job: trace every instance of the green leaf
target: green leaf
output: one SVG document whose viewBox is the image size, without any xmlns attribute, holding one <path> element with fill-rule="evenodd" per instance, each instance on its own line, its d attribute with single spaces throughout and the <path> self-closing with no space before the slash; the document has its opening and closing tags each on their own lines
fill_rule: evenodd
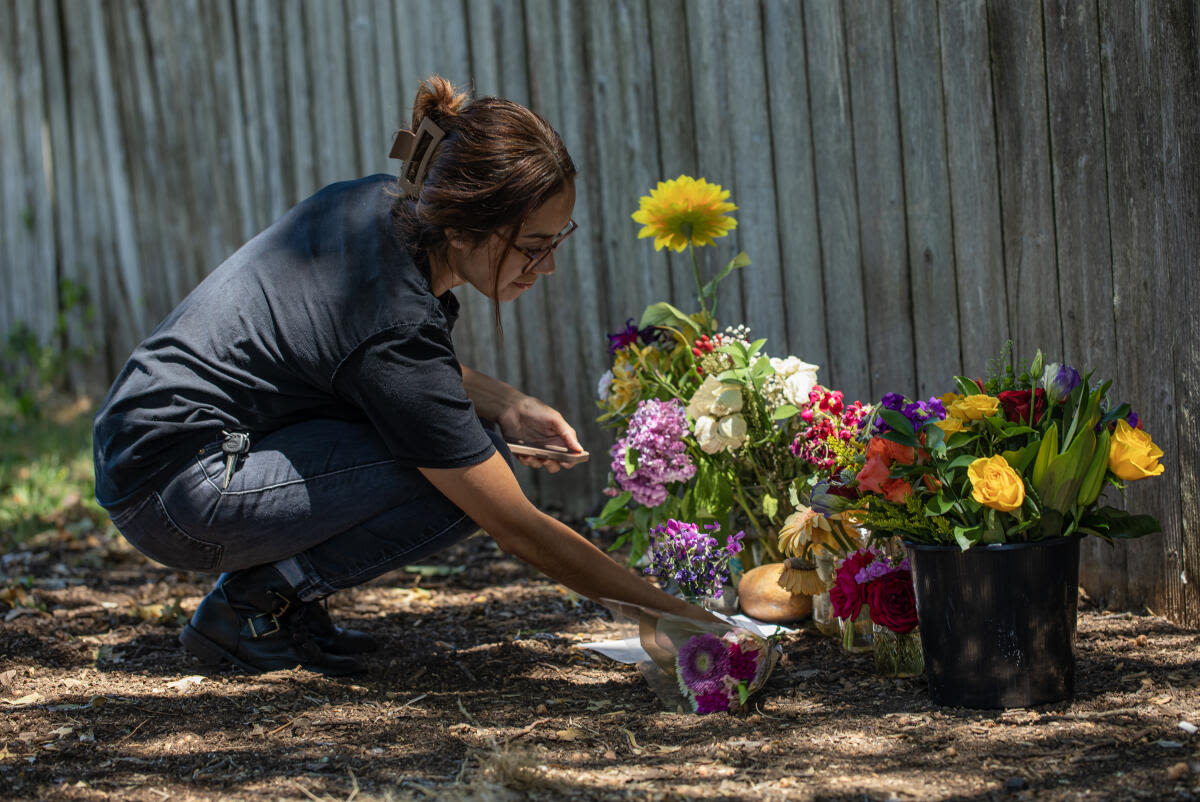
<svg viewBox="0 0 1200 802">
<path fill-rule="evenodd" d="M 1076 503 L 1081 507 L 1088 507 L 1096 501 L 1103 487 L 1104 476 L 1107 470 L 1111 436 L 1107 429 L 1103 429 L 1097 441 L 1092 458 L 1080 487 Z"/>
<path fill-rule="evenodd" d="M 1041 441 L 1036 440 L 1026 444 L 1022 449 L 1005 451 L 1001 454 L 1012 468 L 1018 473 L 1024 475 L 1025 470 L 1036 457 L 1040 449 Z"/>
<path fill-rule="evenodd" d="M 973 454 L 965 454 L 957 457 L 950 462 L 945 468 L 945 470 L 949 471 L 967 467 L 977 459 L 979 458 Z"/>
<path fill-rule="evenodd" d="M 882 408 L 878 411 L 879 415 L 890 428 L 900 433 L 906 434 L 915 441 L 915 431 L 910 420 L 898 411 L 890 409 Z"/>
<path fill-rule="evenodd" d="M 1032 482 L 1035 486 L 1039 485 L 1051 461 L 1058 453 L 1058 432 L 1057 423 L 1052 423 L 1042 438 L 1034 463 L 1033 471 L 1031 476 Z"/>
<path fill-rule="evenodd" d="M 968 396 L 980 394 L 980 390 L 973 380 L 962 376 L 955 376 L 954 381 L 961 395 Z"/>
<path fill-rule="evenodd" d="M 757 360 L 751 369 L 751 376 L 756 379 L 761 379 L 773 374 L 775 370 L 771 367 L 769 357 L 763 356 Z"/>
<path fill-rule="evenodd" d="M 705 300 L 709 300 L 715 293 L 718 284 L 730 274 L 733 270 L 743 268 L 751 264 L 751 260 L 745 252 L 740 252 L 717 273 L 711 281 L 704 285 L 701 291 Z"/>
<path fill-rule="evenodd" d="M 968 445 L 980 437 L 979 435 L 969 432 L 956 432 L 948 437 L 946 442 L 948 449 L 957 450 Z"/>
<path fill-rule="evenodd" d="M 784 404 L 775 409 L 771 416 L 772 420 L 786 420 L 798 414 L 799 410 L 796 406 L 789 404 Z"/>
<path fill-rule="evenodd" d="M 1084 516 L 1081 521 L 1081 528 L 1086 527 L 1099 533 L 1105 538 L 1132 539 L 1162 531 L 1159 522 L 1151 515 L 1135 515 L 1109 506 L 1105 506 Z"/>
<path fill-rule="evenodd" d="M 639 328 L 644 328 L 654 326 L 678 327 L 684 329 L 695 329 L 696 324 L 691 318 L 669 303 L 663 302 L 658 302 L 647 307 L 644 312 L 639 323 Z"/>
<path fill-rule="evenodd" d="M 977 544 L 980 540 L 982 532 L 982 525 L 976 525 L 971 527 L 966 527 L 958 526 L 954 527 L 954 536 L 961 549 L 965 551 Z"/>
<path fill-rule="evenodd" d="M 774 520 L 779 508 L 779 500 L 769 493 L 763 496 L 761 505 L 763 513 L 768 520 Z"/>
<path fill-rule="evenodd" d="M 632 498 L 632 493 L 625 491 L 610 499 L 605 505 L 597 519 L 604 525 L 612 525 L 619 520 L 624 520 L 627 516 L 626 506 Z"/>
<path fill-rule="evenodd" d="M 624 455 L 624 466 L 627 476 L 631 476 L 637 469 L 638 459 L 638 454 L 637 449 L 631 448 L 627 448 Z"/>
<path fill-rule="evenodd" d="M 943 492 L 939 492 L 929 498 L 925 505 L 926 514 L 932 517 L 944 515 L 948 513 L 954 506 L 954 501 L 946 497 Z"/>
<path fill-rule="evenodd" d="M 910 447 L 919 448 L 919 442 L 913 437 L 894 431 L 888 431 L 879 436 L 887 440 Z"/>
<path fill-rule="evenodd" d="M 1083 427 L 1065 452 L 1051 459 L 1040 481 L 1035 484 L 1044 506 L 1065 514 L 1076 504 L 1079 491 L 1095 451 L 1096 437 L 1090 427 Z"/>
</svg>

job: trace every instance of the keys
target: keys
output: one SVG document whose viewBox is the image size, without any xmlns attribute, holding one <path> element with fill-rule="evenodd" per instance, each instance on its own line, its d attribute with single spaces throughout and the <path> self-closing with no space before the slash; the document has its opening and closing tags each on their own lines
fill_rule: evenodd
<svg viewBox="0 0 1200 802">
<path fill-rule="evenodd" d="M 248 452 L 250 447 L 249 435 L 241 432 L 231 432 L 222 430 L 222 434 L 224 438 L 221 448 L 226 457 L 223 484 L 223 489 L 227 489 L 236 470 L 239 458 Z"/>
</svg>

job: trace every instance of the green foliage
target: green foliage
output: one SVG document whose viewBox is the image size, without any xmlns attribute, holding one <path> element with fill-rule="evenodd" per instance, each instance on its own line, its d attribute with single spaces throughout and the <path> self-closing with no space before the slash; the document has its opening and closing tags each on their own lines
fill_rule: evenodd
<svg viewBox="0 0 1200 802">
<path fill-rule="evenodd" d="M 94 502 L 94 478 L 92 458 L 91 409 L 85 404 L 62 408 L 34 420 L 18 415 L 12 402 L 3 400 L 0 404 L 0 432 L 4 433 L 0 451 L 0 549 L 9 550 L 33 534 L 48 529 L 81 525 L 88 529 L 102 526 L 108 515 Z"/>
</svg>

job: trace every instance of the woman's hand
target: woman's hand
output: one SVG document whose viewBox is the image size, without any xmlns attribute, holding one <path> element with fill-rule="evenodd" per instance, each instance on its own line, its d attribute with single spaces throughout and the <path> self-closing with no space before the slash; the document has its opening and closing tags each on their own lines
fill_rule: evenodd
<svg viewBox="0 0 1200 802">
<path fill-rule="evenodd" d="M 556 410 L 535 398 L 523 395 L 498 415 L 497 422 L 505 439 L 509 441 L 519 441 L 532 445 L 557 445 L 578 453 L 584 450 L 579 442 L 575 431 Z M 517 456 L 518 460 L 526 466 L 545 469 L 551 473 L 574 466 L 559 461 L 529 456 Z"/>
</svg>

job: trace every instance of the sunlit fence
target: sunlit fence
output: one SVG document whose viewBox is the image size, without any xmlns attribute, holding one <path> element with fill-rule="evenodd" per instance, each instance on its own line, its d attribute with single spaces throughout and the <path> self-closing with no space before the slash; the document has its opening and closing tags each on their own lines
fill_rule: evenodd
<svg viewBox="0 0 1200 802">
<path fill-rule="evenodd" d="M 653 182 L 688 172 L 731 188 L 740 227 L 709 254 L 714 263 L 745 249 L 755 264 L 727 284 L 717 314 L 726 323 L 747 322 L 777 356 L 792 353 L 822 365 L 822 380 L 864 400 L 886 391 L 942 392 L 955 372 L 981 373 L 1006 339 L 1112 376 L 1166 451 L 1167 479 L 1129 492 L 1129 504 L 1160 517 L 1166 533 L 1126 549 L 1089 545 L 1083 575 L 1093 595 L 1118 605 L 1142 603 L 1200 622 L 1200 560 L 1197 411 L 1200 206 L 1200 40 L 1196 5 L 1188 2 L 770 1 L 705 0 L 372 2 L 368 0 L 105 2 L 83 0 L 12 0 L 0 5 L 0 292 L 0 333 L 25 321 L 40 338 L 93 349 L 96 359 L 73 380 L 103 388 L 136 342 L 205 274 L 292 204 L 331 181 L 392 169 L 385 154 L 419 80 L 432 73 L 531 105 L 558 127 L 581 170 L 576 218 L 581 224 L 552 279 L 504 311 L 504 339 L 494 333 L 486 299 L 467 293 L 455 340 L 463 360 L 557 404 L 580 428 L 594 461 L 566 476 L 523 478 L 541 503 L 577 514 L 594 508 L 607 472 L 607 439 L 593 422 L 596 381 L 607 366 L 604 335 L 657 299 L 690 307 L 691 268 L 637 240 L 630 213 Z M 85 292 L 86 303 L 65 303 L 61 289 Z"/>
</svg>

